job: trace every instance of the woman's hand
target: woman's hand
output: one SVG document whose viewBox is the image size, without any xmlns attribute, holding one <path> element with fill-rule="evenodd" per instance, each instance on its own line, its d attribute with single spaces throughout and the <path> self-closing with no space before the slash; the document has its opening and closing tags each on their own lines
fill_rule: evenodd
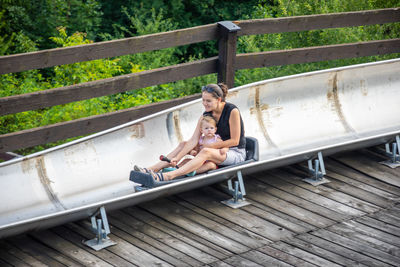
<svg viewBox="0 0 400 267">
<path fill-rule="evenodd" d="M 177 165 L 178 161 L 179 160 L 175 157 L 171 159 L 170 160 L 170 164 L 173 168 L 174 167 Z"/>
</svg>

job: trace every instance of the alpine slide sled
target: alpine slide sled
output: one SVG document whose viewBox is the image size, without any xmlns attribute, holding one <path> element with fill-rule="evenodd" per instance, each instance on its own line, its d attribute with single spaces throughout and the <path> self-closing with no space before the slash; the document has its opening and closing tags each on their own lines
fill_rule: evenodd
<svg viewBox="0 0 400 267">
<path fill-rule="evenodd" d="M 400 59 L 389 60 L 331 69 L 266 80 L 231 89 L 226 99 L 239 107 L 245 126 L 245 134 L 248 139 L 248 157 L 245 163 L 166 183 L 159 183 L 154 187 L 144 189 L 128 179 L 134 164 L 146 166 L 157 160 L 159 153 L 170 151 L 181 141 L 189 138 L 203 109 L 200 99 L 127 123 L 87 137 L 30 155 L 0 163 L 0 238 L 62 224 L 90 216 L 96 237 L 85 243 L 96 250 L 114 244 L 107 236 L 110 232 L 105 211 L 117 209 L 169 195 L 228 180 L 227 190 L 233 197 L 225 203 L 234 207 L 247 204 L 242 196 L 246 195 L 243 177 L 248 174 L 300 162 L 307 162 L 311 177 L 305 177 L 304 181 L 316 185 L 326 182 L 323 157 L 345 150 L 353 150 L 378 145 L 384 145 L 388 160 L 383 163 L 393 168 L 400 164 Z"/>
</svg>

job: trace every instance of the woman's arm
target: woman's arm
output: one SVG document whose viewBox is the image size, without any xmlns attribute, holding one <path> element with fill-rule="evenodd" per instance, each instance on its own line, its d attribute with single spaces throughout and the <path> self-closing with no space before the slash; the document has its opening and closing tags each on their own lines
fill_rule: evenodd
<svg viewBox="0 0 400 267">
<path fill-rule="evenodd" d="M 230 132 L 231 138 L 224 141 L 216 142 L 212 144 L 206 145 L 206 147 L 215 148 L 233 147 L 238 145 L 240 141 L 240 131 L 241 127 L 240 122 L 240 115 L 239 110 L 235 108 L 231 112 L 229 119 Z"/>
</svg>

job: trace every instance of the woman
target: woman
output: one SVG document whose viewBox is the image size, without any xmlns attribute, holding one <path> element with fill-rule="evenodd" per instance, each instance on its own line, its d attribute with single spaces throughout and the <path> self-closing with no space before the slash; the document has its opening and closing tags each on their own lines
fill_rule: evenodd
<svg viewBox="0 0 400 267">
<path fill-rule="evenodd" d="M 224 101 L 229 89 L 222 83 L 218 84 L 211 84 L 202 87 L 202 101 L 205 111 L 198 121 L 196 128 L 192 136 L 188 141 L 180 143 L 178 147 L 166 156 L 171 159 L 171 163 L 161 161 L 146 169 L 135 166 L 135 170 L 146 173 L 157 181 L 167 181 L 196 170 L 198 174 L 215 168 L 215 165 L 227 166 L 239 163 L 245 160 L 246 155 L 245 146 L 244 125 L 238 108 L 234 105 Z M 196 146 L 201 135 L 201 122 L 204 115 L 212 116 L 217 122 L 217 133 L 222 140 L 205 146 L 194 158 L 180 168 L 170 172 L 162 173 L 158 172 L 167 166 L 175 166 L 183 156 L 190 152 Z M 228 153 L 220 153 L 220 149 L 229 147 Z"/>
</svg>

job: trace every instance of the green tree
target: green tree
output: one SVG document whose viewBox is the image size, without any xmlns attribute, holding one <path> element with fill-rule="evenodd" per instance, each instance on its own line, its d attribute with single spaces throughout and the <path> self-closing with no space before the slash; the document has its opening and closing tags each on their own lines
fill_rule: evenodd
<svg viewBox="0 0 400 267">
<path fill-rule="evenodd" d="M 244 36 L 239 38 L 238 43 L 238 53 L 243 53 L 290 49 L 295 48 L 347 43 L 376 40 L 400 37 L 400 23 L 390 23 L 388 24 L 376 25 L 307 31 L 259 35 Z M 253 18 L 270 18 L 330 13 L 355 11 L 375 9 L 395 7 L 400 5 L 400 0 L 384 1 L 364 1 L 352 0 L 346 1 L 328 0 L 324 1 L 314 0 L 297 1 L 283 0 L 275 0 L 272 5 L 261 1 L 251 16 Z M 298 73 L 341 66 L 385 59 L 396 57 L 399 55 L 390 55 L 327 61 L 305 64 L 299 64 L 238 71 L 236 77 L 236 85 L 241 85 L 254 81 Z"/>
</svg>

